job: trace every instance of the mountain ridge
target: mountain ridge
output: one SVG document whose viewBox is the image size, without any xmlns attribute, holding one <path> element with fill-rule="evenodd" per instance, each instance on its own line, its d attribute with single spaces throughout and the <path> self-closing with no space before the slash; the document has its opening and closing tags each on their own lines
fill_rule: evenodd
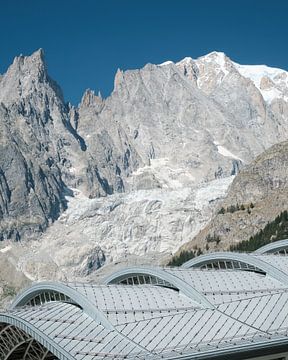
<svg viewBox="0 0 288 360">
<path fill-rule="evenodd" d="M 25 240 L 38 239 L 41 233 L 39 253 L 48 251 L 47 244 L 57 238 L 64 258 L 72 243 L 75 250 L 75 273 L 87 270 L 88 263 L 92 270 L 104 261 L 110 261 L 135 254 L 142 256 L 155 250 L 168 253 L 175 250 L 209 221 L 213 210 L 225 195 L 229 184 L 242 167 L 272 145 L 287 138 L 288 122 L 288 106 L 284 96 L 267 102 L 251 79 L 242 76 L 230 59 L 223 54 L 213 53 L 195 60 L 187 58 L 175 64 L 170 62 L 160 65 L 148 64 L 140 69 L 123 71 L 117 70 L 114 89 L 109 97 L 105 98 L 86 89 L 78 108 L 66 103 L 54 80 L 50 79 L 42 50 L 28 57 L 18 57 L 0 81 L 1 120 L 1 151 L 11 156 L 2 157 L 2 194 L 0 228 L 4 239 Z M 58 257 L 51 260 L 58 270 L 63 265 Z M 17 151 L 7 150 L 11 142 Z M 83 234 L 77 234 L 78 224 Z M 73 231 L 65 231 L 71 226 Z"/>
</svg>

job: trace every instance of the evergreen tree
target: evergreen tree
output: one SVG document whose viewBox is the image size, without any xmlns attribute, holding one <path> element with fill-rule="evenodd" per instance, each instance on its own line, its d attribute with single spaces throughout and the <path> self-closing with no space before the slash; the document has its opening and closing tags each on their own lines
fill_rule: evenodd
<svg viewBox="0 0 288 360">
<path fill-rule="evenodd" d="M 174 255 L 168 264 L 168 266 L 181 266 L 182 264 L 195 257 L 195 253 L 193 250 L 189 251 L 184 250 L 182 251 L 181 251 L 179 255 L 175 256 Z M 198 249 L 197 253 L 200 251 L 198 250 L 202 251 L 200 250 L 202 249 Z"/>
</svg>

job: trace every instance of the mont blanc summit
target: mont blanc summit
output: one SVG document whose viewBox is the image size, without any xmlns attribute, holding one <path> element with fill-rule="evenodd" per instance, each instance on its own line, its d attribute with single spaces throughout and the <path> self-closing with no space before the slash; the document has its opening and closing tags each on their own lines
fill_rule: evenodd
<svg viewBox="0 0 288 360">
<path fill-rule="evenodd" d="M 52 277 L 66 279 L 73 274 L 79 276 L 88 274 L 106 262 L 130 255 L 144 255 L 152 252 L 169 253 L 192 238 L 208 222 L 215 207 L 225 195 L 229 185 L 242 167 L 249 163 L 258 155 L 274 144 L 287 139 L 288 129 L 288 73 L 284 70 L 252 65 L 238 65 L 223 53 L 214 52 L 196 59 L 187 57 L 178 62 L 167 61 L 161 64 L 148 64 L 140 69 L 123 71 L 119 69 L 115 75 L 114 90 L 106 99 L 96 95 L 90 89 L 85 92 L 79 106 L 73 106 L 65 101 L 60 88 L 49 76 L 42 49 L 29 56 L 18 56 L 0 80 L 0 150 L 0 226 L 2 240 L 22 240 L 23 249 L 13 243 L 9 249 L 19 269 L 31 279 L 44 278 L 48 272 Z M 57 253 L 50 253 L 51 246 L 57 247 Z M 42 264 L 36 267 L 35 262 Z"/>
</svg>

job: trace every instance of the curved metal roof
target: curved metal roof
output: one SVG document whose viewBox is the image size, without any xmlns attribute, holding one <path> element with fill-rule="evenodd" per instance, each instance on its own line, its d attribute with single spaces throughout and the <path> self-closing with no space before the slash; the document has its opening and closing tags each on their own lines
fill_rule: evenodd
<svg viewBox="0 0 288 360">
<path fill-rule="evenodd" d="M 125 269 L 120 270 L 108 277 L 104 280 L 104 284 L 112 284 L 118 282 L 129 275 L 130 276 L 134 274 L 140 275 L 148 275 L 157 277 L 169 283 L 189 298 L 208 308 L 213 308 L 213 305 L 200 293 L 196 289 L 192 287 L 184 280 L 170 272 L 161 268 L 143 267 L 130 267 Z"/>
<path fill-rule="evenodd" d="M 0 314 L 0 323 L 3 323 L 15 326 L 31 336 L 61 360 L 73 360 L 72 355 L 65 351 L 65 349 L 60 346 L 55 342 L 46 334 L 42 332 L 36 324 L 31 323 L 31 321 L 26 321 L 29 319 L 24 319 L 17 315 L 12 313 L 7 313 L 5 314 Z"/>
<path fill-rule="evenodd" d="M 17 307 L 26 305 L 29 300 L 30 300 L 39 294 L 46 291 L 52 291 L 61 293 L 69 297 L 73 302 L 81 307 L 91 318 L 95 319 L 97 323 L 101 324 L 107 328 L 111 330 L 111 325 L 107 319 L 101 311 L 90 301 L 89 297 L 84 296 L 80 291 L 77 291 L 77 286 L 69 284 L 56 283 L 52 282 L 42 282 L 35 284 L 30 287 L 16 297 L 11 306 L 11 310 Z"/>
<path fill-rule="evenodd" d="M 123 356 L 122 351 L 126 354 L 132 352 L 136 356 L 142 353 L 147 353 L 146 349 L 142 349 L 140 345 L 136 344 L 125 336 L 119 333 L 116 329 L 110 330 L 99 324 L 79 308 L 71 304 L 58 302 L 51 302 L 43 306 L 24 308 L 17 308 L 4 315 L 0 315 L 0 321 L 9 324 L 15 325 L 29 334 L 61 360 L 71 360 L 89 358 L 93 358 L 93 354 L 102 354 Z"/>
<path fill-rule="evenodd" d="M 288 352 L 288 286 L 274 276 L 236 270 L 208 270 L 177 268 L 132 267 L 115 273 L 105 280 L 106 284 L 102 285 L 84 284 L 60 284 L 49 282 L 35 284 L 16 297 L 9 311 L 0 315 L 0 329 L 10 324 L 22 330 L 41 344 L 60 360 L 92 360 L 112 358 L 143 359 L 205 359 L 228 356 L 236 352 L 249 351 L 253 354 L 260 349 L 285 346 Z M 163 279 L 163 286 L 147 285 L 107 285 L 107 283 L 119 282 L 126 277 L 145 274 Z M 260 256 L 250 256 L 258 259 L 257 267 L 265 262 L 266 269 L 277 268 L 273 264 L 280 256 Z M 30 300 L 48 292 L 66 295 L 62 301 L 54 301 L 57 297 L 48 295 L 46 301 L 54 300 L 40 305 Z M 173 288 L 165 287 L 166 282 Z"/>
<path fill-rule="evenodd" d="M 268 244 L 262 247 L 261 247 L 255 251 L 254 250 L 254 254 L 267 254 L 276 253 L 282 250 L 288 250 L 288 239 L 283 239 L 285 240 L 279 240 Z"/>
<path fill-rule="evenodd" d="M 252 272 L 241 271 L 221 270 L 215 271 L 207 270 L 207 271 L 194 268 L 189 269 L 177 268 L 165 268 L 159 269 L 139 267 L 138 268 L 133 267 L 118 271 L 113 274 L 104 280 L 105 284 L 114 283 L 118 283 L 126 277 L 131 277 L 146 273 L 160 275 L 159 270 L 166 275 L 166 280 L 168 273 L 171 282 L 172 276 L 184 282 L 188 286 L 199 294 L 200 294 L 202 298 L 206 298 L 209 302 L 213 306 L 224 301 L 229 301 L 248 298 L 253 294 L 261 294 L 275 292 L 286 288 L 286 285 L 268 275 L 266 276 Z M 192 301 L 196 301 L 194 297 Z"/>
<path fill-rule="evenodd" d="M 199 267 L 205 264 L 210 263 L 217 260 L 226 261 L 237 261 L 251 265 L 261 270 L 270 276 L 281 282 L 286 285 L 288 285 L 288 258 L 271 255 L 258 255 L 238 253 L 226 252 L 216 252 L 199 256 L 188 261 L 182 265 L 182 268 L 192 268 Z"/>
</svg>

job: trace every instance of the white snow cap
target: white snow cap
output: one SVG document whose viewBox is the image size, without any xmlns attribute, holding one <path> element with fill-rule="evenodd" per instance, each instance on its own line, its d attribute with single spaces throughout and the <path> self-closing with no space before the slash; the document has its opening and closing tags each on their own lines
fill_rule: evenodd
<svg viewBox="0 0 288 360">
<path fill-rule="evenodd" d="M 172 64 L 174 64 L 173 61 L 169 61 L 171 60 L 167 61 L 166 61 L 160 64 L 157 65 L 159 66 L 164 66 Z"/>
</svg>

